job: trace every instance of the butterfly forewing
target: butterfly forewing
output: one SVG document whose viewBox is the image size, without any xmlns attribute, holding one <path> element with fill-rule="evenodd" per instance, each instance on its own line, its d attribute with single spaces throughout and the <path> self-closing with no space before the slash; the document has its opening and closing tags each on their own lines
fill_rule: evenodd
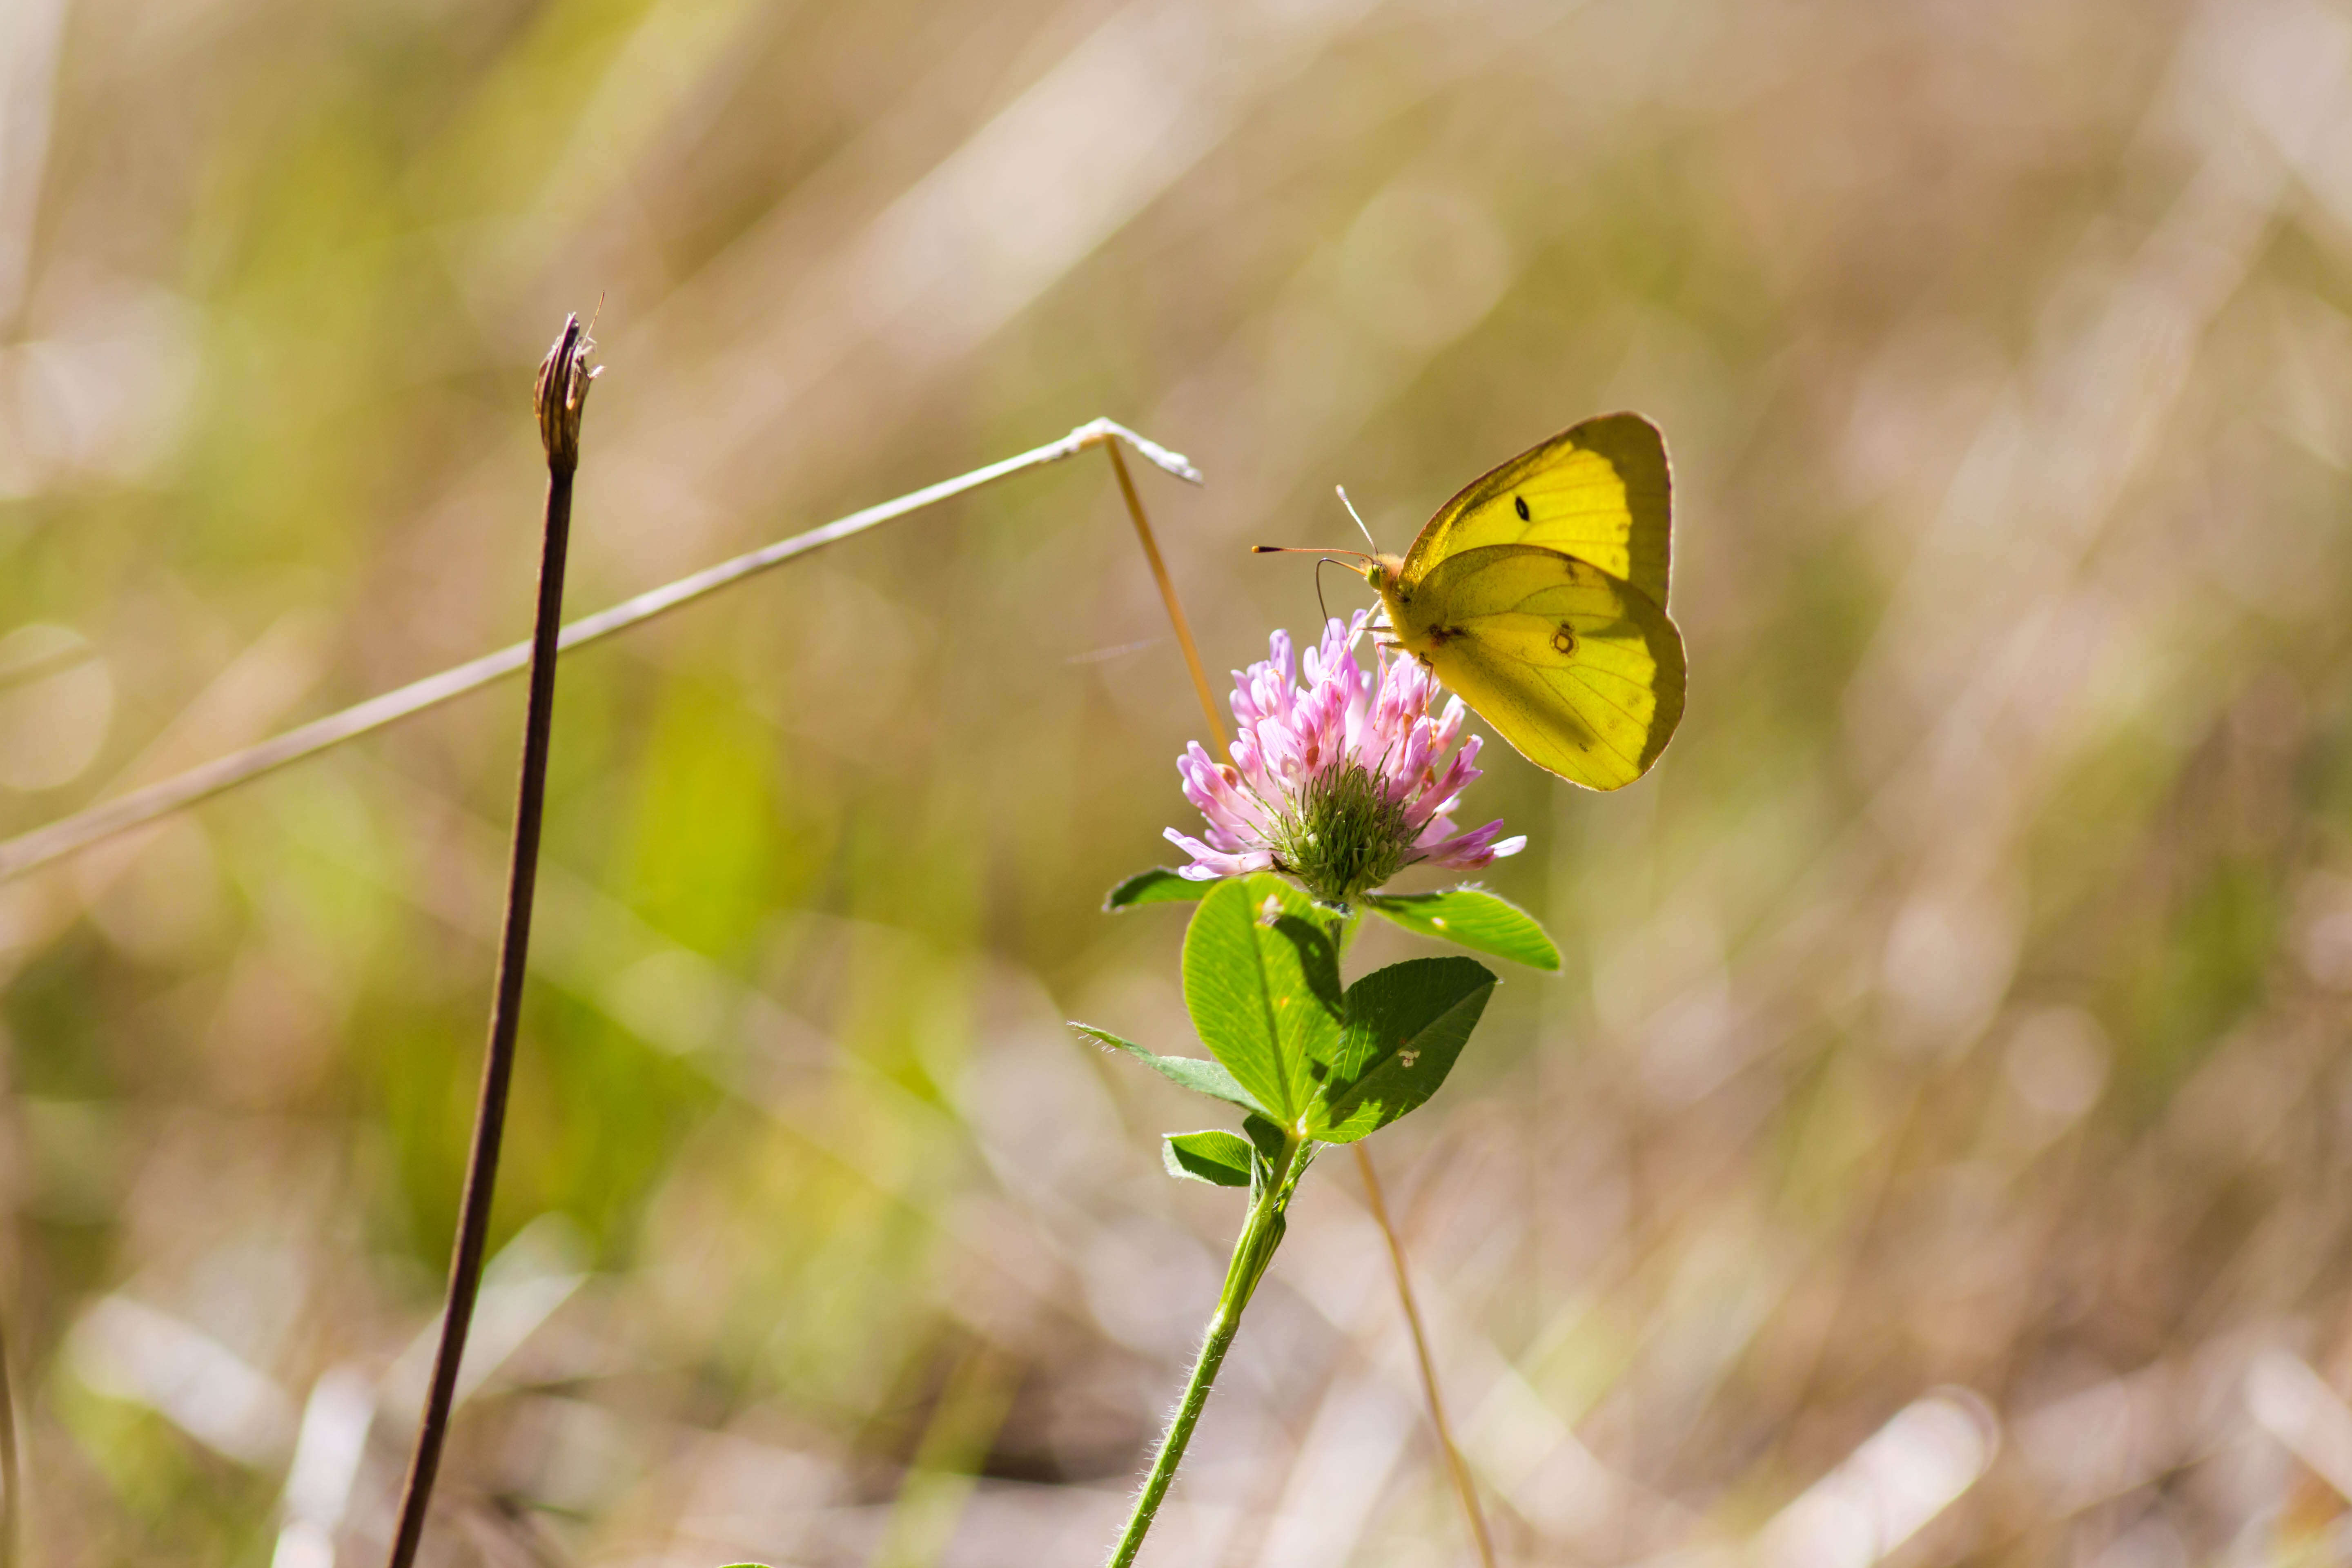
<svg viewBox="0 0 2352 1568">
<path fill-rule="evenodd" d="M 1671 477 L 1663 440 L 1656 428 L 1637 414 L 1616 414 L 1587 420 L 1489 472 L 1457 494 L 1426 524 L 1405 558 L 1402 575 L 1408 589 L 1426 581 L 1441 563 L 1463 551 L 1500 544 L 1538 544 L 1566 552 L 1633 585 L 1661 610 L 1666 605 L 1670 562 Z"/>
</svg>

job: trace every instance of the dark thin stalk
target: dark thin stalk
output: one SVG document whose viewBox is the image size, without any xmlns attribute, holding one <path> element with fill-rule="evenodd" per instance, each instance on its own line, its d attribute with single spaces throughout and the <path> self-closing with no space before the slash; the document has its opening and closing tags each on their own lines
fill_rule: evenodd
<svg viewBox="0 0 2352 1568">
<path fill-rule="evenodd" d="M 517 1040 L 541 830 L 563 585 L 582 406 L 595 373 L 586 365 L 593 345 L 573 315 L 539 374 L 536 402 L 550 472 L 530 671 L 520 788 L 491 1026 L 442 1325 L 428 1395 L 388 1562 L 391 1568 L 409 1568 L 415 1557 L 448 1427 L 457 1378 L 482 1269 Z"/>
</svg>

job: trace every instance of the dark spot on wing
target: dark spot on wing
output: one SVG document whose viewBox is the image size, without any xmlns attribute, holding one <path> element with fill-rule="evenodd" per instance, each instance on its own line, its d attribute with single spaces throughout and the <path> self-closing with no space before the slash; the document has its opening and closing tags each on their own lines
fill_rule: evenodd
<svg viewBox="0 0 2352 1568">
<path fill-rule="evenodd" d="M 1515 496 L 1514 502 L 1517 516 L 1524 522 L 1531 520 L 1530 510 L 1523 496 Z"/>
<path fill-rule="evenodd" d="M 1551 645 L 1556 652 L 1563 656 L 1572 656 L 1577 647 L 1577 641 L 1573 628 L 1564 621 L 1557 628 L 1551 639 Z"/>
</svg>

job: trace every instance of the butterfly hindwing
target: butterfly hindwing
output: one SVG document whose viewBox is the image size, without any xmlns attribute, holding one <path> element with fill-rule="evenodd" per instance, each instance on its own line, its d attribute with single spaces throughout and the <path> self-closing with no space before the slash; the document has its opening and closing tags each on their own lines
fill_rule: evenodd
<svg viewBox="0 0 2352 1568">
<path fill-rule="evenodd" d="M 1586 420 L 1474 481 L 1444 507 L 1422 531 L 1404 560 L 1402 576 L 1407 586 L 1424 581 L 1442 561 L 1461 552 L 1496 544 L 1534 544 L 1566 552 L 1632 584 L 1661 610 L 1666 606 L 1670 561 L 1671 476 L 1663 439 L 1655 426 L 1637 414 L 1620 413 Z"/>
<path fill-rule="evenodd" d="M 1636 586 L 1581 559 L 1538 545 L 1505 543 L 1457 551 L 1438 561 L 1407 599 L 1408 643 L 1422 645 L 1433 672 L 1530 761 L 1573 782 L 1601 791 L 1622 787 L 1646 772 L 1680 721 L 1685 685 L 1684 649 L 1679 633 L 1660 605 Z"/>
</svg>

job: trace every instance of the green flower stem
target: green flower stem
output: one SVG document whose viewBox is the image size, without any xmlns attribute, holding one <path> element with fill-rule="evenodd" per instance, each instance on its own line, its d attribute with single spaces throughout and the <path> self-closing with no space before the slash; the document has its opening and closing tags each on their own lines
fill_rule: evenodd
<svg viewBox="0 0 2352 1568">
<path fill-rule="evenodd" d="M 1260 1186 L 1236 1243 L 1215 1310 L 1181 1403 L 1162 1439 L 1155 1460 L 1126 1527 L 1108 1561 L 1108 1568 L 1130 1568 L 1171 1483 L 1241 1321 L 1241 1317 L 1283 1236 L 1289 1176 L 1300 1146 L 1295 1139 L 1286 1144 L 1270 1178 Z"/>
</svg>

